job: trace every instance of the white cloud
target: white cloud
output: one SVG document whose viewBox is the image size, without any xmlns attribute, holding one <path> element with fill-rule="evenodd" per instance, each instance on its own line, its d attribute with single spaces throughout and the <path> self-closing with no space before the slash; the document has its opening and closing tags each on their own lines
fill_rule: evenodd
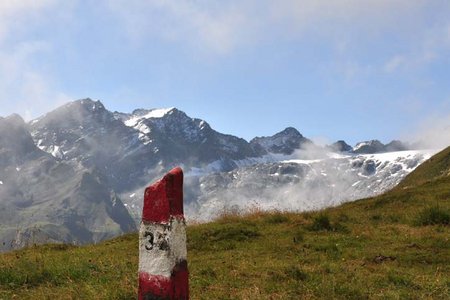
<svg viewBox="0 0 450 300">
<path fill-rule="evenodd" d="M 426 66 L 441 59 L 446 59 L 448 56 L 448 52 L 450 49 L 450 21 L 446 21 L 449 23 L 444 26 L 440 23 L 433 27 L 424 29 L 422 32 L 416 32 L 415 37 L 416 41 L 413 46 L 403 53 L 397 54 L 387 59 L 382 70 L 388 73 L 393 73 L 399 71 L 411 71 L 411 69 Z"/>
<path fill-rule="evenodd" d="M 29 26 L 30 18 L 34 18 L 47 9 L 55 4 L 56 0 L 41 0 L 37 1 L 33 0 L 22 0 L 18 1 L 8 0 L 2 0 L 0 3 L 0 42 L 4 39 L 9 35 L 13 33 L 13 29 L 17 30 L 20 26 Z"/>
<path fill-rule="evenodd" d="M 410 139 L 418 142 L 423 148 L 438 149 L 442 149 L 450 146 L 450 114 L 436 114 L 430 117 L 429 117 L 418 126 L 418 130 L 414 133 Z M 447 106 L 447 109 L 450 105 L 450 100 Z"/>
<path fill-rule="evenodd" d="M 393 72 L 423 65 L 443 57 L 444 49 L 450 49 L 450 22 L 436 22 L 426 15 L 428 6 L 437 5 L 425 0 L 341 0 L 337 1 L 323 0 L 232 0 L 228 1 L 208 0 L 105 0 L 96 2 L 95 13 L 100 13 L 99 17 L 115 17 L 131 42 L 150 44 L 156 37 L 190 48 L 203 54 L 231 55 L 235 50 L 248 46 L 255 48 L 267 44 L 274 45 L 283 40 L 300 45 L 304 44 L 306 48 L 324 51 L 324 46 L 333 52 L 329 56 L 318 54 L 318 69 L 331 70 L 333 77 L 349 81 L 365 79 L 377 72 Z M 5 103 L 13 98 L 17 108 L 31 106 L 33 111 L 47 109 L 55 105 L 53 99 L 62 98 L 55 79 L 49 73 L 33 67 L 33 61 L 43 53 L 55 50 L 49 41 L 17 39 L 17 34 L 31 29 L 46 17 L 70 10 L 76 0 L 65 2 L 54 0 L 29 0 L 15 1 L 5 0 L 0 2 L 0 103 L 3 107 L 0 114 L 12 109 L 5 109 Z M 384 39 L 386 35 L 398 37 L 400 44 L 406 39 L 407 48 L 418 48 L 413 51 L 393 51 L 380 57 L 370 47 L 375 39 L 385 48 L 391 47 Z M 31 98 L 49 99 L 36 108 L 32 105 Z M 450 11 L 450 5 L 442 4 L 441 11 Z M 78 18 L 85 18 L 86 14 L 78 12 L 74 22 Z M 316 38 L 319 44 L 310 44 Z M 31 88 L 33 81 L 40 82 Z M 95 7 L 87 5 L 87 10 Z"/>
<path fill-rule="evenodd" d="M 331 1 L 327 0 L 285 0 L 277 1 L 273 0 L 209 1 L 179 0 L 150 0 L 146 1 L 134 0 L 125 1 L 121 0 L 111 0 L 103 2 L 125 24 L 129 35 L 133 38 L 144 38 L 151 34 L 158 34 L 168 39 L 189 41 L 193 44 L 202 43 L 213 50 L 220 52 L 227 52 L 243 43 L 253 35 L 264 36 L 274 29 L 278 30 L 277 34 L 285 35 L 300 33 L 304 31 L 309 31 L 317 34 L 343 32 L 347 31 L 364 30 L 364 34 L 372 33 L 376 34 L 381 30 L 397 30 L 403 26 L 412 26 L 428 1 L 422 0 L 368 0 L 364 1 L 354 0 Z"/>
<path fill-rule="evenodd" d="M 253 1 L 241 2 L 237 1 L 215 2 L 181 0 L 177 1 L 153 0 L 145 1 L 133 0 L 128 1 L 112 0 L 105 2 L 107 7 L 124 23 L 128 35 L 135 42 L 155 35 L 171 41 L 180 41 L 196 48 L 204 48 L 219 54 L 227 54 L 241 43 L 245 42 L 244 38 L 250 38 L 248 32 L 253 31 L 254 23 L 249 17 L 251 6 L 247 5 Z"/>
<path fill-rule="evenodd" d="M 400 26 L 406 22 L 410 25 L 413 17 L 414 18 L 419 14 L 426 3 L 426 0 L 367 0 L 363 1 L 357 0 L 343 0 L 339 1 L 319 0 L 285 0 L 281 1 L 269 1 L 272 14 L 272 18 L 294 22 L 296 30 L 313 29 L 318 29 L 330 32 L 345 29 L 353 31 L 363 28 L 366 33 L 376 33 L 377 31 L 386 29 L 395 30 Z M 394 23 L 396 27 L 391 27 Z"/>
<path fill-rule="evenodd" d="M 43 113 L 52 108 L 69 100 L 68 96 L 54 88 L 52 77 L 48 74 L 35 70 L 32 65 L 33 58 L 40 55 L 45 52 L 52 51 L 51 45 L 41 41 L 31 41 L 29 42 L 22 42 L 10 51 L 0 51 L 0 112 L 6 114 L 14 112 L 21 114 L 25 119 L 29 119 Z"/>
<path fill-rule="evenodd" d="M 30 0 L 12 1 L 0 1 L 0 114 L 3 115 L 15 112 L 20 114 L 27 119 L 34 117 L 68 100 L 68 97 L 54 86 L 54 81 L 48 72 L 37 69 L 34 65 L 36 58 L 43 54 L 47 54 L 54 50 L 51 43 L 47 41 L 27 37 L 27 32 L 34 29 L 49 13 L 55 15 L 60 8 L 56 0 L 42 0 L 38 1 Z"/>
<path fill-rule="evenodd" d="M 388 73 L 392 73 L 394 72 L 403 66 L 407 63 L 405 56 L 401 55 L 395 55 L 395 56 L 391 58 L 385 63 L 383 70 Z"/>
<path fill-rule="evenodd" d="M 442 28 L 434 28 L 440 21 L 431 20 L 428 14 L 430 10 L 450 11 L 450 6 L 444 3 L 438 4 L 423 0 L 342 0 L 338 1 L 322 0 L 232 0 L 228 1 L 180 0 L 150 0 L 146 1 L 134 0 L 103 0 L 106 6 L 125 28 L 127 36 L 135 43 L 148 42 L 157 37 L 192 48 L 197 51 L 221 55 L 230 55 L 237 49 L 248 46 L 255 47 L 261 45 L 260 41 L 268 41 L 273 44 L 285 41 L 303 43 L 308 47 L 327 47 L 335 52 L 335 56 L 329 58 L 330 62 L 322 62 L 321 65 L 330 63 L 326 68 L 341 68 L 345 78 L 358 77 L 361 72 L 366 73 L 368 69 L 383 72 L 394 72 L 412 66 L 423 65 L 436 59 L 435 49 L 450 40 L 450 26 L 446 31 L 449 38 L 443 39 L 441 33 L 438 38 L 430 39 L 427 30 L 433 34 Z M 395 46 L 387 43 L 386 36 L 396 40 L 396 44 L 406 44 L 406 47 L 421 47 L 420 51 L 402 53 L 398 52 L 389 57 L 382 53 L 378 60 L 368 64 L 354 54 L 364 55 L 376 50 L 370 48 L 378 42 L 385 44 L 384 50 Z M 313 45 L 314 40 L 319 41 L 320 45 Z M 426 42 L 431 45 L 425 48 Z"/>
</svg>

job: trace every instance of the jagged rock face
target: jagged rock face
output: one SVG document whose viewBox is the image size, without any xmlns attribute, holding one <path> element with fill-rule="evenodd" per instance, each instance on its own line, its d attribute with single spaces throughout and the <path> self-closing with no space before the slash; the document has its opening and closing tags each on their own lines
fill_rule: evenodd
<svg viewBox="0 0 450 300">
<path fill-rule="evenodd" d="M 199 188 L 204 180 L 208 181 L 208 174 L 219 172 L 243 172 L 248 178 L 241 182 L 253 180 L 254 185 L 271 186 L 268 180 L 273 180 L 279 184 L 284 181 L 273 175 L 260 182 L 257 179 L 264 178 L 253 166 L 259 170 L 275 167 L 269 165 L 289 156 L 295 157 L 299 155 L 306 159 L 325 157 L 330 148 L 320 148 L 303 136 L 294 128 L 290 127 L 272 136 L 255 138 L 249 143 L 242 139 L 216 132 L 205 121 L 189 117 L 185 113 L 174 108 L 149 110 L 143 109 L 134 110 L 131 114 L 107 111 L 100 102 L 84 99 L 66 105 L 34 121 L 30 125 L 34 139 L 38 146 L 63 161 L 75 161 L 88 168 L 94 168 L 103 175 L 108 186 L 119 194 L 135 220 L 139 220 L 142 202 L 141 196 L 146 185 L 160 177 L 163 173 L 176 165 L 181 165 L 187 174 L 185 187 L 186 193 L 185 202 L 191 209 L 192 217 L 201 212 L 201 202 L 207 205 L 209 197 L 215 198 L 215 194 Z M 385 145 L 378 141 L 375 140 L 358 144 L 354 149 L 341 140 L 332 146 L 333 151 L 353 153 L 378 153 L 393 149 L 400 149 L 400 144 L 395 142 Z M 377 165 L 369 160 L 361 164 L 356 160 L 346 165 L 359 165 L 361 176 L 370 177 L 377 173 Z M 219 183 L 216 195 L 221 195 Z M 245 171 L 248 166 L 250 171 Z M 321 178 L 316 178 L 319 183 Z"/>
<path fill-rule="evenodd" d="M 359 154 L 370 154 L 384 152 L 385 149 L 383 144 L 380 141 L 376 140 L 370 140 L 372 141 L 367 141 L 358 143 L 353 149 L 353 152 Z"/>
<path fill-rule="evenodd" d="M 409 150 L 411 147 L 402 142 L 397 140 L 394 140 L 387 144 L 386 144 L 384 148 L 385 152 L 402 151 Z"/>
<path fill-rule="evenodd" d="M 344 141 L 342 140 L 340 140 L 328 146 L 329 149 L 334 152 L 350 152 L 354 149 Z"/>
<path fill-rule="evenodd" d="M 254 151 L 245 140 L 231 135 L 222 134 L 212 129 L 207 122 L 202 120 L 188 117 L 185 113 L 174 108 L 169 109 L 147 110 L 137 110 L 130 114 L 116 114 L 126 125 L 136 129 L 139 133 L 139 138 L 144 145 L 152 148 L 154 153 L 164 153 L 163 161 L 174 164 L 178 163 L 182 163 L 188 166 L 199 166 L 210 163 L 217 160 L 236 160 L 258 156 L 260 153 Z"/>
<path fill-rule="evenodd" d="M 185 204 L 188 217 L 205 220 L 230 207 L 246 208 L 252 205 L 265 209 L 307 210 L 319 208 L 381 192 L 395 185 L 426 156 L 404 158 L 405 153 L 360 155 L 354 153 L 373 153 L 404 149 L 403 144 L 396 141 L 384 146 L 379 140 L 361 143 L 353 149 L 341 140 L 331 150 L 345 154 L 331 154 L 330 149 L 316 146 L 292 127 L 270 137 L 255 138 L 250 143 L 240 138 L 214 131 L 206 121 L 193 118 L 174 108 L 149 110 L 139 109 L 130 114 L 109 111 L 98 101 L 84 99 L 67 104 L 25 125 L 19 116 L 0 119 L 0 235 L 8 248 L 10 243 L 20 247 L 31 241 L 59 241 L 79 243 L 93 242 L 135 229 L 134 221 L 139 222 L 144 188 L 177 164 L 185 170 Z"/>
<path fill-rule="evenodd" d="M 84 99 L 70 103 L 53 111 L 38 119 L 31 122 L 30 127 L 33 138 L 37 146 L 62 161 L 76 161 L 88 168 L 94 168 L 105 174 L 112 185 L 120 190 L 129 184 L 136 182 L 144 170 L 140 169 L 140 160 L 144 155 L 149 165 L 155 165 L 159 161 L 154 156 L 150 155 L 142 148 L 136 132 L 132 129 L 124 125 L 121 121 L 116 119 L 112 113 L 105 109 L 102 103 L 88 99 Z"/>
<path fill-rule="evenodd" d="M 13 115 L 9 117 L 0 119 L 0 166 L 4 168 L 13 165 L 17 165 L 45 154 L 45 152 L 39 151 L 36 148 L 23 120 L 19 115 Z"/>
<path fill-rule="evenodd" d="M 270 137 L 257 137 L 251 140 L 250 142 L 255 149 L 263 150 L 269 153 L 282 154 L 290 155 L 296 150 L 307 144 L 313 144 L 310 140 L 304 137 L 294 128 L 289 127 L 284 130 Z"/>
<path fill-rule="evenodd" d="M 413 148 L 398 140 L 394 140 L 389 143 L 385 145 L 377 140 L 372 140 L 358 143 L 351 151 L 351 152 L 359 154 L 370 154 L 388 152 L 401 151 L 405 151 Z"/>
<path fill-rule="evenodd" d="M 404 177 L 425 160 L 431 156 L 432 152 L 407 151 L 403 152 L 366 155 L 350 155 L 334 158 L 306 161 L 289 161 L 254 165 L 229 172 L 213 174 L 200 178 L 197 184 L 195 193 L 198 200 L 190 205 L 187 210 L 194 219 L 209 220 L 224 211 L 245 211 L 253 208 L 295 211 L 315 210 L 366 197 L 377 195 L 397 185 Z"/>
<path fill-rule="evenodd" d="M 176 165 L 182 165 L 189 168 L 194 166 L 200 168 L 215 161 L 221 161 L 224 170 L 230 170 L 236 167 L 233 161 L 249 157 L 255 157 L 259 154 L 244 140 L 230 135 L 224 135 L 213 130 L 205 121 L 191 118 L 184 113 L 176 109 L 142 110 L 136 110 L 131 114 L 117 113 L 111 113 L 98 101 L 86 99 L 70 103 L 30 123 L 32 135 L 38 147 L 61 160 L 75 160 L 87 167 L 94 167 L 102 172 L 108 179 L 110 185 L 119 192 L 132 190 L 142 186 L 162 175 L 164 171 Z"/>
<path fill-rule="evenodd" d="M 107 186 L 102 178 L 93 171 L 73 163 L 60 162 L 51 155 L 36 147 L 30 134 L 26 129 L 26 124 L 19 118 L 14 116 L 0 120 L 0 175 L 0 241 L 0 251 L 18 248 L 31 243 L 54 242 L 91 243 L 126 232 L 135 230 L 134 222 L 121 201 Z"/>
</svg>

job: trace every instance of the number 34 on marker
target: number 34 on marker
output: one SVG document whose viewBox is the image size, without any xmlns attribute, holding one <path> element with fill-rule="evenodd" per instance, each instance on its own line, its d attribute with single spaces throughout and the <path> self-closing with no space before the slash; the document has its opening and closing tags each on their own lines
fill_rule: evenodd
<svg viewBox="0 0 450 300">
<path fill-rule="evenodd" d="M 149 251 L 156 249 L 164 251 L 168 251 L 169 249 L 169 234 L 170 230 L 169 225 L 162 230 L 148 230 L 144 231 L 145 249 Z"/>
</svg>

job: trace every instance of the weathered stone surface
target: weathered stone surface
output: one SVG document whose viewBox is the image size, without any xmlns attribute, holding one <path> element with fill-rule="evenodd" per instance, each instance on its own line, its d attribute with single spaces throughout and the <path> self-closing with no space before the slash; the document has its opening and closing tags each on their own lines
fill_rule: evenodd
<svg viewBox="0 0 450 300">
<path fill-rule="evenodd" d="M 139 236 L 139 299 L 189 299 L 186 240 L 186 226 L 183 211 L 183 171 L 179 168 L 175 168 L 166 175 L 159 181 L 148 187 L 145 191 L 142 219 Z"/>
</svg>

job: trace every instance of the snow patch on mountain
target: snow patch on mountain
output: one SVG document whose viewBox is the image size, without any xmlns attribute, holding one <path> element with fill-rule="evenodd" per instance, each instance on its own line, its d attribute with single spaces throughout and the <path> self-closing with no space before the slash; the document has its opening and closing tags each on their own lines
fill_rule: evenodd
<svg viewBox="0 0 450 300">
<path fill-rule="evenodd" d="M 186 210 L 189 218 L 199 221 L 211 220 L 225 210 L 245 211 L 256 207 L 263 210 L 271 210 L 304 211 L 321 209 L 361 198 L 374 196 L 392 188 L 424 161 L 432 156 L 437 151 L 431 150 L 420 151 L 401 151 L 389 153 L 354 155 L 341 155 L 330 158 L 307 160 L 286 160 L 278 162 L 258 164 L 223 173 L 217 173 L 204 176 L 199 179 L 198 194 L 198 199 L 190 204 Z"/>
<path fill-rule="evenodd" d="M 28 124 L 36 145 L 61 161 L 67 161 L 72 165 L 94 170 L 106 178 L 109 187 L 122 197 L 135 220 L 139 220 L 142 206 L 142 197 L 145 186 L 157 179 L 175 165 L 181 165 L 185 171 L 187 214 L 195 218 L 208 219 L 231 205 L 236 205 L 241 208 L 257 204 L 263 209 L 271 207 L 283 209 L 304 210 L 323 207 L 369 195 L 376 194 L 394 186 L 428 156 L 413 152 L 379 153 L 403 148 L 402 144 L 394 141 L 386 146 L 375 140 L 361 143 L 353 149 L 343 141 L 327 148 L 315 145 L 294 128 L 289 127 L 272 136 L 258 137 L 249 142 L 234 136 L 220 133 L 212 129 L 206 121 L 194 118 L 175 108 L 151 109 L 138 109 L 131 113 L 109 112 L 100 102 L 86 99 L 63 106 Z"/>
<path fill-rule="evenodd" d="M 149 111 L 143 110 L 139 111 L 131 115 L 130 114 L 128 119 L 124 120 L 125 125 L 129 126 L 130 127 L 135 127 L 138 123 L 142 122 L 142 120 L 154 118 L 161 118 L 165 116 L 167 114 L 175 108 L 172 107 L 170 108 L 157 109 L 147 110 Z"/>
</svg>

